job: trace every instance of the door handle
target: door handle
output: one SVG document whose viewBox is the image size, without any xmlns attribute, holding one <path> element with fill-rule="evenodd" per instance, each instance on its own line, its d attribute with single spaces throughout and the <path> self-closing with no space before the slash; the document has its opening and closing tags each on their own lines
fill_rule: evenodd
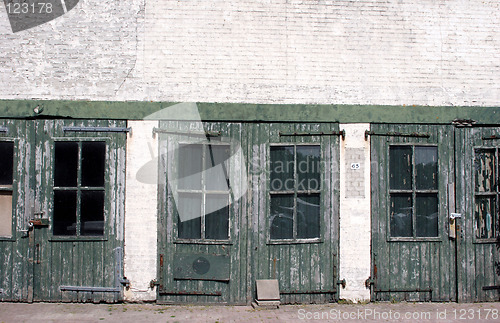
<svg viewBox="0 0 500 323">
<path fill-rule="evenodd" d="M 461 214 L 459 213 L 450 213 L 449 218 L 449 238 L 452 239 L 456 239 L 457 237 L 457 233 L 456 235 L 458 224 L 457 226 L 456 220 L 457 218 L 461 218 Z"/>
</svg>

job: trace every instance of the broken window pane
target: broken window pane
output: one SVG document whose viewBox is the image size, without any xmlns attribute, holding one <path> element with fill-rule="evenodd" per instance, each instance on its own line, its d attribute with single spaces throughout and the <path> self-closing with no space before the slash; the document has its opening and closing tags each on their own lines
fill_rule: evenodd
<svg viewBox="0 0 500 323">
<path fill-rule="evenodd" d="M 392 237 L 412 237 L 412 199 L 411 194 L 391 194 L 390 203 L 390 232 Z"/>
<path fill-rule="evenodd" d="M 89 187 L 104 187 L 105 162 L 106 142 L 82 142 L 82 156 L 81 165 L 82 169 L 81 180 L 81 185 Z"/>
<path fill-rule="evenodd" d="M 390 146 L 390 170 L 389 174 L 390 178 L 390 189 L 397 190 L 412 190 L 412 150 L 411 146 Z"/>
<path fill-rule="evenodd" d="M 491 192 L 496 190 L 496 179 L 495 156 L 495 149 L 476 149 L 475 152 L 474 164 L 475 172 L 475 182 L 476 192 Z"/>
<path fill-rule="evenodd" d="M 81 219 L 80 217 L 81 225 L 80 234 L 88 236 L 102 236 L 104 233 L 104 191 L 82 191 L 81 194 Z"/>
<path fill-rule="evenodd" d="M 320 235 L 320 194 L 297 194 L 297 238 L 318 238 Z"/>
<path fill-rule="evenodd" d="M 13 161 L 14 147 L 14 143 L 12 142 L 1 141 L 0 144 L 0 185 L 12 185 L 13 179 Z"/>
<path fill-rule="evenodd" d="M 438 199 L 437 194 L 417 194 L 416 199 L 416 237 L 438 237 Z"/>
<path fill-rule="evenodd" d="M 294 202 L 294 196 L 290 194 L 283 195 L 281 194 L 271 194 L 270 209 L 270 239 L 293 239 L 293 224 Z"/>
<path fill-rule="evenodd" d="M 78 142 L 55 142 L 55 155 L 54 178 L 54 186 L 59 187 L 76 187 L 77 185 L 78 152 Z"/>
<path fill-rule="evenodd" d="M 474 210 L 475 218 L 475 222 L 476 238 L 482 239 L 493 238 L 495 237 L 496 213 L 495 200 L 495 196 L 489 196 L 485 197 L 476 197 Z"/>
<path fill-rule="evenodd" d="M 270 187 L 271 191 L 292 191 L 295 189 L 294 174 L 295 169 L 294 158 L 294 146 L 271 146 L 270 149 L 271 168 L 270 183 Z"/>
<path fill-rule="evenodd" d="M 205 158 L 205 169 L 206 169 L 204 181 L 206 189 L 208 190 L 225 191 L 229 189 L 227 167 L 227 161 L 230 156 L 230 145 L 206 145 Z"/>
<path fill-rule="evenodd" d="M 206 197 L 205 222 L 205 238 L 210 239 L 224 240 L 229 238 L 229 194 L 207 194 Z"/>
<path fill-rule="evenodd" d="M 178 177 L 179 175 L 178 188 L 180 189 L 184 189 L 201 190 L 201 184 L 202 160 L 202 152 L 203 146 L 200 144 L 180 144 L 178 152 Z"/>
<path fill-rule="evenodd" d="M 201 239 L 201 220 L 202 212 L 201 207 L 202 199 L 202 195 L 197 193 L 180 193 L 177 200 L 178 222 L 178 237 L 185 239 Z"/>
<path fill-rule="evenodd" d="M 297 169 L 296 169 L 298 181 L 297 186 L 299 191 L 320 190 L 321 186 L 320 175 L 320 146 L 297 146 L 296 148 L 297 158 Z"/>
<path fill-rule="evenodd" d="M 77 206 L 77 195 L 76 191 L 59 191 L 55 190 L 54 193 L 54 205 L 53 228 L 53 235 L 76 235 L 76 228 Z"/>
<path fill-rule="evenodd" d="M 433 189 L 434 190 L 438 189 L 438 165 L 437 161 L 438 155 L 437 147 L 433 147 L 417 146 L 415 149 L 415 161 L 416 183 L 416 190 L 429 190 Z"/>
<path fill-rule="evenodd" d="M 12 192 L 8 191 L 0 191 L 0 237 L 12 237 L 13 216 L 12 213 Z"/>
</svg>

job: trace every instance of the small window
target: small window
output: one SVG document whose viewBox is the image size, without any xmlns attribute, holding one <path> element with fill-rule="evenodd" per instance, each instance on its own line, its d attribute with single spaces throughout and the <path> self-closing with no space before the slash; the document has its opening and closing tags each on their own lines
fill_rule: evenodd
<svg viewBox="0 0 500 323">
<path fill-rule="evenodd" d="M 178 216 L 177 221 L 177 234 L 179 239 L 220 240 L 229 240 L 230 189 L 227 164 L 230 156 L 230 146 L 226 144 L 212 144 L 180 144 L 178 151 L 178 168 L 179 178 L 177 186 L 178 196 L 176 202 Z"/>
<path fill-rule="evenodd" d="M 320 145 L 287 145 L 285 146 L 270 146 L 270 238 L 278 240 L 289 239 L 311 239 L 320 237 L 320 211 L 321 189 L 320 166 Z"/>
<path fill-rule="evenodd" d="M 105 186 L 105 163 L 106 143 L 101 141 L 61 141 L 55 143 L 55 156 L 53 198 L 53 234 L 60 236 L 104 236 L 104 208 Z"/>
<path fill-rule="evenodd" d="M 437 146 L 406 146 L 390 146 L 389 155 L 389 178 L 390 212 L 390 237 L 438 237 L 438 163 Z"/>
<path fill-rule="evenodd" d="M 495 238 L 498 231 L 498 226 L 497 207 L 499 192 L 497 179 L 498 165 L 498 149 L 490 148 L 492 149 L 475 149 L 474 166 L 475 179 L 474 188 L 474 192 L 475 204 L 474 208 L 475 224 L 475 235 L 477 239 L 490 239 Z"/>
<path fill-rule="evenodd" d="M 0 238 L 12 238 L 13 216 L 12 208 L 13 186 L 13 168 L 14 146 L 13 142 L 2 141 L 0 144 Z"/>
</svg>

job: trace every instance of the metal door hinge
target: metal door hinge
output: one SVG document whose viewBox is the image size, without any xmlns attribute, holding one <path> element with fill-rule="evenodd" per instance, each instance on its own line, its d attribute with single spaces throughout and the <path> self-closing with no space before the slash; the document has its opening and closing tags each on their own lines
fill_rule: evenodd
<svg viewBox="0 0 500 323">
<path fill-rule="evenodd" d="M 372 285 L 376 284 L 375 283 L 375 282 L 370 276 L 365 282 L 365 286 L 368 290 L 371 286 Z"/>
<path fill-rule="evenodd" d="M 159 286 L 160 284 L 156 279 L 152 279 L 154 280 L 151 280 L 149 285 L 150 289 L 154 289 L 155 286 Z"/>
<path fill-rule="evenodd" d="M 341 285 L 344 290 L 346 286 L 346 280 L 344 279 L 337 281 L 337 285 Z"/>
</svg>

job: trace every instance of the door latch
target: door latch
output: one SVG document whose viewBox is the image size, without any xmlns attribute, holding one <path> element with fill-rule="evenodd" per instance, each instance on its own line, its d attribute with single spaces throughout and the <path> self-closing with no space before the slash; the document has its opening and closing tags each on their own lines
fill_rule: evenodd
<svg viewBox="0 0 500 323">
<path fill-rule="evenodd" d="M 461 218 L 461 214 L 459 213 L 450 213 L 449 220 L 449 238 L 454 239 L 458 238 L 457 237 L 456 233 L 457 231 L 457 227 L 456 220 L 457 218 Z"/>
</svg>

